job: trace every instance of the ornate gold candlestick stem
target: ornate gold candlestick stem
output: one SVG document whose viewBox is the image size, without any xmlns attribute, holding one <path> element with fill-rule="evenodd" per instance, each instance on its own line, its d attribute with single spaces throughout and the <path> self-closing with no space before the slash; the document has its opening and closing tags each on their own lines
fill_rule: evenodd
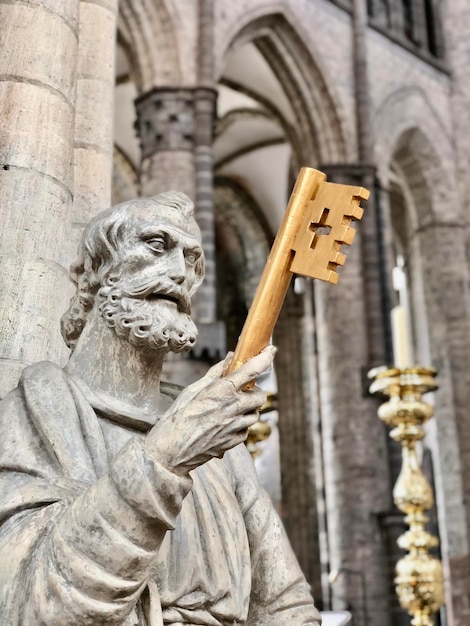
<svg viewBox="0 0 470 626">
<path fill-rule="evenodd" d="M 414 367 L 405 369 L 391 368 L 381 368 L 370 371 L 369 376 L 374 379 L 370 389 L 371 393 L 388 397 L 388 401 L 381 405 L 378 411 L 379 418 L 391 428 L 390 437 L 402 445 L 402 467 L 393 491 L 393 495 L 396 506 L 406 515 L 405 520 L 410 527 L 398 540 L 398 546 L 409 553 L 397 562 L 395 584 L 401 606 L 412 616 L 411 626 L 433 626 L 434 620 L 432 616 L 443 605 L 443 577 L 441 561 L 429 554 L 430 549 L 438 545 L 438 539 L 424 529 L 428 519 L 425 512 L 433 506 L 433 496 L 431 488 L 421 469 L 417 455 L 416 445 L 425 435 L 423 426 L 433 415 L 432 406 L 422 401 L 422 394 L 437 389 L 435 380 L 436 370 L 429 368 Z"/>
</svg>

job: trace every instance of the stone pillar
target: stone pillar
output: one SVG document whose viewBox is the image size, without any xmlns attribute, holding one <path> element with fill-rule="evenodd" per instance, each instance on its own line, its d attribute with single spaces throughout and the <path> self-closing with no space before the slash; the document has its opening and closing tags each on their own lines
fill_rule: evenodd
<svg viewBox="0 0 470 626">
<path fill-rule="evenodd" d="M 470 295 L 465 250 L 465 224 L 454 222 L 447 223 L 435 221 L 419 226 L 412 238 L 412 245 L 419 247 L 421 256 L 426 309 L 429 331 L 432 364 L 437 367 L 439 388 L 435 395 L 435 440 L 433 457 L 436 470 L 435 482 L 443 560 L 446 580 L 446 603 L 449 623 L 453 626 L 464 626 L 470 623 L 470 419 L 468 404 L 470 393 Z"/>
<path fill-rule="evenodd" d="M 69 298 L 67 273 L 64 267 L 64 242 L 68 236 L 68 228 L 73 195 L 73 142 L 79 1 L 59 2 L 48 0 L 0 3 L 0 178 L 0 207 L 2 214 L 2 226 L 0 236 L 0 283 L 2 287 L 0 310 L 0 396 L 12 387 L 25 364 L 42 359 L 61 361 L 67 353 L 60 335 L 59 320 Z"/>
<path fill-rule="evenodd" d="M 303 292 L 304 312 L 301 325 L 303 366 L 303 383 L 306 411 L 312 443 L 312 466 L 308 476 L 314 485 L 316 519 L 314 525 L 317 529 L 318 548 L 314 557 L 320 559 L 315 567 L 315 587 L 321 587 L 321 594 L 314 598 L 318 604 L 321 599 L 321 604 L 324 610 L 330 610 L 331 599 L 329 578 L 330 562 L 330 555 L 329 551 L 325 491 L 324 460 L 322 438 L 322 431 L 321 406 L 319 392 L 319 374 L 318 341 L 315 316 L 314 287 L 314 281 L 304 281 Z"/>
<path fill-rule="evenodd" d="M 204 282 L 199 291 L 196 298 L 196 309 L 198 322 L 206 326 L 215 324 L 217 319 L 216 300 L 215 237 L 215 226 L 213 168 L 213 136 L 216 114 L 216 102 L 217 94 L 214 84 L 214 44 L 213 29 L 214 25 L 213 6 L 213 0 L 199 0 L 198 65 L 198 86 L 195 91 L 195 160 L 196 182 L 196 217 L 200 227 L 206 262 L 206 273 Z"/>
<path fill-rule="evenodd" d="M 195 195 L 194 136 L 194 90 L 190 88 L 175 88 L 159 87 L 141 95 L 136 101 L 137 121 L 137 128 L 141 143 L 142 157 L 140 176 L 141 193 L 144 197 L 173 189 L 185 193 L 194 200 Z"/>
<path fill-rule="evenodd" d="M 226 347 L 224 323 L 217 320 L 216 270 L 215 219 L 213 162 L 213 137 L 216 118 L 216 105 L 217 93 L 214 82 L 214 0 L 199 0 L 199 11 L 198 53 L 197 57 L 198 77 L 198 85 L 195 90 L 195 149 L 196 195 L 196 217 L 201 230 L 202 243 L 205 252 L 206 268 L 205 279 L 195 298 L 194 307 L 199 329 L 199 336 L 196 350 L 209 356 L 212 361 L 224 356 Z"/>
<path fill-rule="evenodd" d="M 278 348 L 276 359 L 276 373 L 278 385 L 278 399 L 282 502 L 282 519 L 291 544 L 302 569 L 311 587 L 317 606 L 322 606 L 321 569 L 319 546 L 319 536 L 315 479 L 315 465 L 311 414 L 306 400 L 308 391 L 305 386 L 306 382 L 305 344 L 309 342 L 304 335 L 305 325 L 303 299 L 290 288 L 275 330 L 274 343 Z"/>
<path fill-rule="evenodd" d="M 69 256 L 73 258 L 84 226 L 97 212 L 111 206 L 111 195 L 113 158 L 113 108 L 115 73 L 115 47 L 118 0 L 81 0 L 80 5 L 79 30 L 74 157 L 74 205 L 72 217 L 72 234 L 69 251 Z"/>
<path fill-rule="evenodd" d="M 385 433 L 377 417 L 375 402 L 365 398 L 362 371 L 368 356 L 360 246 L 358 240 L 348 253 L 348 259 L 337 286 L 315 282 L 319 360 L 319 382 L 322 424 L 326 505 L 331 570 L 341 574 L 332 588 L 334 608 L 345 608 L 345 603 L 351 604 L 358 619 L 354 626 L 366 626 L 365 614 L 373 625 L 389 626 L 388 583 L 386 572 L 386 557 L 380 531 L 379 515 L 390 507 L 390 499 L 386 463 Z"/>
<path fill-rule="evenodd" d="M 337 582 L 332 586 L 333 606 L 339 608 L 349 602 L 357 617 L 353 626 L 365 626 L 367 617 L 370 624 L 390 625 L 386 555 L 379 520 L 381 513 L 390 509 L 391 496 L 388 475 L 385 432 L 377 417 L 377 403 L 366 396 L 363 374 L 371 366 L 371 359 L 384 363 L 384 343 L 380 296 L 381 277 L 377 275 L 370 286 L 371 274 L 381 268 L 371 267 L 373 258 L 378 266 L 377 241 L 371 240 L 367 228 L 366 217 L 375 224 L 374 212 L 368 201 L 365 207 L 365 216 L 359 226 L 356 240 L 347 253 L 346 267 L 340 269 L 340 280 L 337 286 L 314 281 L 319 362 L 318 371 L 324 466 L 330 568 L 340 573 Z M 366 175 L 369 171 L 347 166 L 321 167 L 332 181 L 371 187 Z"/>
<path fill-rule="evenodd" d="M 204 282 L 199 291 L 196 299 L 197 313 L 197 318 L 200 323 L 207 324 L 214 324 L 217 318 L 216 301 L 215 239 L 215 217 L 213 196 L 214 192 L 213 175 L 213 153 L 212 146 L 215 115 L 216 91 L 210 88 L 198 87 L 195 92 L 196 128 L 195 155 L 196 187 L 196 217 L 200 227 L 206 263 L 206 274 Z"/>
</svg>

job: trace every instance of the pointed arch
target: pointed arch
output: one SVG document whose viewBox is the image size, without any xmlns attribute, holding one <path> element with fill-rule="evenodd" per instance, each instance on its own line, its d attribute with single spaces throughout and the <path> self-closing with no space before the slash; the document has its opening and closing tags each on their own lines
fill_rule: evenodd
<svg viewBox="0 0 470 626">
<path fill-rule="evenodd" d="M 245 13 L 232 27 L 218 63 L 218 71 L 219 79 L 223 71 L 224 60 L 229 52 L 250 42 L 254 43 L 270 66 L 290 101 L 296 120 L 297 142 L 300 152 L 296 159 L 302 164 L 318 165 L 320 163 L 345 162 L 352 159 L 353 155 L 349 154 L 338 106 L 324 77 L 324 73 L 317 61 L 318 55 L 313 56 L 311 40 L 295 29 L 286 7 L 277 5 Z"/>
<path fill-rule="evenodd" d="M 181 84 L 182 76 L 177 38 L 172 18 L 165 0 L 120 0 L 119 13 L 121 26 L 120 30 L 121 36 L 132 59 L 135 74 L 134 78 L 139 92 L 143 93 L 158 85 L 172 86 Z"/>
<path fill-rule="evenodd" d="M 215 180 L 215 194 L 216 220 L 218 247 L 220 252 L 222 240 L 227 243 L 239 271 L 238 275 L 234 277 L 237 282 L 237 290 L 247 311 L 253 298 L 268 256 L 272 235 L 260 208 L 252 196 L 240 185 L 232 179 L 218 176 Z"/>
<path fill-rule="evenodd" d="M 454 161 L 454 152 L 450 133 L 426 96 L 419 88 L 408 87 L 392 93 L 385 99 L 375 113 L 374 122 L 376 141 L 375 151 L 379 177 L 384 184 L 388 186 L 390 175 L 390 164 L 394 161 L 405 170 L 415 194 L 420 190 L 429 194 L 429 203 L 423 203 L 417 198 L 416 206 L 420 209 L 420 222 L 438 217 L 439 220 L 450 221 L 457 219 L 460 209 L 456 200 L 456 191 L 455 172 L 451 165 Z M 427 204 L 431 213 L 426 218 L 421 208 Z M 440 211 L 441 206 L 446 206 L 445 212 Z M 421 177 L 421 184 L 416 177 Z"/>
</svg>

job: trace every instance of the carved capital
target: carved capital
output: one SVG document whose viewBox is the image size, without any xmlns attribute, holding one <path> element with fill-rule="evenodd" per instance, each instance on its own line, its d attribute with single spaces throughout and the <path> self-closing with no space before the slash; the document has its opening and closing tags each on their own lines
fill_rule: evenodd
<svg viewBox="0 0 470 626">
<path fill-rule="evenodd" d="M 135 102 L 137 115 L 136 128 L 140 139 L 143 158 L 147 158 L 160 151 L 177 150 L 183 150 L 192 151 L 194 144 L 194 90 L 186 88 L 156 88 L 138 97 Z"/>
</svg>

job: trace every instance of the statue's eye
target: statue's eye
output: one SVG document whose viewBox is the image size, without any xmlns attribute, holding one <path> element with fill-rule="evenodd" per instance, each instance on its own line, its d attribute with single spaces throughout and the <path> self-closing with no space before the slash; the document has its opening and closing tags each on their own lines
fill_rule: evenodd
<svg viewBox="0 0 470 626">
<path fill-rule="evenodd" d="M 198 257 L 195 253 L 191 252 L 185 255 L 185 260 L 187 265 L 189 266 L 193 266 L 196 262 Z"/>
<path fill-rule="evenodd" d="M 146 244 L 152 251 L 157 252 L 162 252 L 165 250 L 166 246 L 164 238 L 160 237 L 156 237 L 146 240 Z"/>
</svg>

